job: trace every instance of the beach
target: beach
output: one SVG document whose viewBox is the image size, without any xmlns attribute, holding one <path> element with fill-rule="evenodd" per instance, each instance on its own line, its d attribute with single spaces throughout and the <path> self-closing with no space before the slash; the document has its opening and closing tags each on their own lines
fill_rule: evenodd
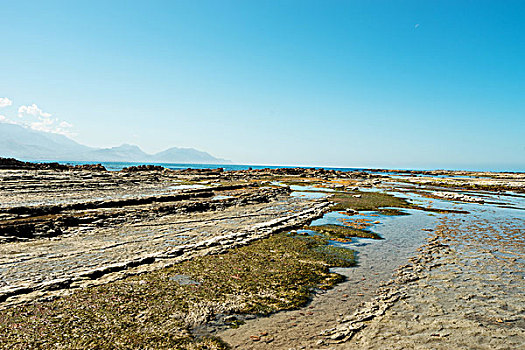
<svg viewBox="0 0 525 350">
<path fill-rule="evenodd" d="M 147 348 L 216 349 L 294 349 L 411 348 L 520 349 L 525 342 L 524 295 L 525 176 L 520 173 L 424 172 L 336 170 L 295 168 L 223 169 L 167 169 L 161 166 L 133 167 L 111 172 L 100 166 L 17 166 L 0 169 L 0 311 L 2 348 L 79 348 L 135 348 L 140 344 Z"/>
</svg>

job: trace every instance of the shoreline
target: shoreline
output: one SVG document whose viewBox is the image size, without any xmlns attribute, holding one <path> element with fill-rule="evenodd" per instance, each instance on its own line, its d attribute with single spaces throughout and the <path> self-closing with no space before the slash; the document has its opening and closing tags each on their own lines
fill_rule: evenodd
<svg viewBox="0 0 525 350">
<path fill-rule="evenodd" d="M 521 189 L 525 187 L 525 175 L 512 175 L 512 181 L 501 177 L 448 179 L 449 184 L 442 186 L 444 180 L 409 176 L 402 181 L 396 177 L 330 170 L 289 168 L 233 171 L 213 170 L 169 170 L 152 167 L 138 167 L 118 172 L 108 172 L 99 168 L 0 170 L 2 182 L 0 217 L 0 248 L 14 251 L 44 244 L 34 259 L 22 251 L 14 254 L 6 250 L 7 256 L 16 257 L 2 273 L 4 282 L 17 276 L 14 272 L 25 264 L 32 275 L 36 271 L 27 262 L 63 256 L 64 262 L 86 253 L 79 248 L 52 255 L 44 250 L 82 240 L 100 252 L 101 265 L 89 267 L 79 259 L 77 272 L 69 276 L 51 278 L 47 277 L 41 282 L 16 286 L 10 282 L 2 288 L 1 307 L 9 313 L 15 305 L 62 302 L 95 288 L 109 289 L 140 276 L 151 276 L 185 263 L 228 254 L 243 246 L 248 248 L 280 232 L 295 232 L 287 240 L 316 239 L 348 251 L 357 250 L 358 266 L 332 269 L 346 280 L 323 292 L 311 290 L 307 306 L 294 306 L 295 311 L 274 311 L 264 317 L 235 314 L 193 325 L 182 333 L 185 346 L 215 346 L 228 348 L 224 340 L 235 348 L 263 348 L 271 343 L 272 348 L 323 348 L 353 344 L 371 348 L 382 345 L 371 342 L 371 334 L 387 334 L 380 337 L 386 345 L 391 337 L 385 327 L 394 313 L 417 296 L 412 286 L 433 277 L 432 272 L 441 268 L 440 260 L 452 254 L 447 243 L 431 229 L 432 220 L 445 220 L 448 216 L 473 219 L 491 208 L 495 210 L 523 210 L 520 196 L 506 196 L 494 191 L 465 190 L 465 183 L 494 185 L 506 181 L 506 188 Z M 387 239 L 383 242 L 354 237 L 366 229 Z M 379 264 L 379 254 L 393 247 L 401 252 Z M 197 239 L 190 243 L 164 245 L 171 239 L 186 240 Z M 422 246 L 412 233 L 419 229 L 418 237 L 432 237 Z M 322 193 L 324 198 L 311 200 L 308 193 Z M 10 318 L 0 312 L 0 316 L 9 328 Z M 407 265 L 397 269 L 392 281 L 387 281 L 399 265 Z M 290 196 L 290 190 L 306 196 Z M 412 254 L 418 247 L 422 252 L 417 256 Z M 454 339 L 453 332 L 449 332 L 448 339 Z M 405 247 L 399 245 L 406 238 Z M 27 273 L 20 269 L 20 277 Z M 102 243 L 109 238 L 113 243 Z"/>
</svg>

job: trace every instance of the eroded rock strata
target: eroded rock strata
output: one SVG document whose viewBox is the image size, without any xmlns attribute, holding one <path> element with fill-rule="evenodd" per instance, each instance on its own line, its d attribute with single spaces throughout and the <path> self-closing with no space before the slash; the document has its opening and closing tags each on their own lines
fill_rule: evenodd
<svg viewBox="0 0 525 350">
<path fill-rule="evenodd" d="M 43 164 L 26 163 L 11 159 L 0 159 L 0 310 L 15 310 L 13 306 L 30 305 L 73 295 L 76 291 L 107 286 L 144 274 L 161 273 L 181 263 L 229 252 L 275 234 L 292 231 L 291 239 L 314 239 L 311 243 L 296 241 L 315 247 L 315 251 L 296 253 L 307 263 L 317 266 L 331 259 L 354 256 L 326 248 L 328 238 L 335 239 L 320 227 L 317 233 L 325 238 L 296 233 L 298 229 L 316 230 L 310 223 L 330 211 L 356 217 L 352 223 L 346 218 L 337 225 L 346 225 L 346 233 L 382 224 L 374 217 L 407 214 L 403 210 L 419 211 L 442 220 L 438 230 L 428 229 L 428 241 L 388 280 L 389 273 L 376 272 L 347 282 L 313 302 L 309 309 L 299 309 L 294 316 L 276 315 L 280 322 L 302 318 L 307 326 L 308 337 L 293 329 L 298 325 L 293 322 L 280 339 L 266 330 L 280 331 L 263 318 L 243 327 L 242 323 L 256 317 L 256 313 L 241 315 L 217 314 L 217 301 L 195 305 L 199 312 L 189 318 L 194 321 L 179 324 L 188 349 L 193 347 L 195 333 L 204 338 L 194 343 L 215 344 L 217 350 L 228 347 L 209 335 L 217 331 L 236 348 L 285 348 L 289 345 L 320 348 L 357 346 L 367 348 L 395 347 L 397 343 L 410 347 L 419 344 L 436 345 L 423 339 L 445 339 L 449 347 L 461 343 L 460 333 L 468 334 L 473 340 L 485 331 L 485 341 L 497 347 L 519 344 L 523 337 L 521 311 L 509 306 L 516 300 L 514 289 L 523 287 L 519 266 L 523 260 L 523 220 L 502 221 L 494 233 L 488 229 L 498 224 L 482 216 L 495 210 L 521 210 L 520 193 L 525 187 L 525 176 L 519 173 L 429 172 L 340 171 L 310 168 L 254 169 L 235 171 L 220 169 L 193 169 L 171 170 L 156 166 L 134 166 L 118 171 L 108 171 L 101 165 L 72 166 L 55 163 Z M 271 290 L 255 296 L 273 310 L 287 309 L 269 297 Z M 6 328 L 18 326 L 18 316 L 11 311 L 0 314 Z M 305 299 L 294 301 L 293 292 L 298 286 L 290 285 L 283 292 L 294 307 L 304 307 Z M 338 316 L 334 302 L 349 300 L 347 312 Z M 501 278 L 500 285 L 483 291 L 483 283 Z M 281 250 L 279 263 L 286 272 L 286 251 Z M 189 276 L 178 276 L 182 285 L 195 283 Z M 470 300 L 476 301 L 481 311 L 469 312 Z M 414 327 L 414 332 L 400 336 L 401 327 Z M 258 284 L 247 275 L 240 285 Z M 266 324 L 266 329 L 253 334 L 246 333 Z M 364 267 L 372 269 L 375 263 L 367 259 Z M 13 327 L 13 337 L 10 344 L 19 342 Z M 314 295 L 315 290 L 309 289 L 300 295 Z M 23 306 L 29 321 L 31 308 Z M 501 266 L 505 271 L 493 271 L 492 266 Z M 341 281 L 344 277 L 334 274 L 330 278 Z M 241 304 L 246 303 L 234 294 L 230 295 Z M 74 305 L 74 299 L 64 299 L 64 303 Z M 371 219 L 361 219 L 359 215 L 372 215 Z M 345 237 L 341 242 L 351 242 L 353 237 Z M 241 326 L 240 333 L 234 334 L 236 326 Z M 250 271 L 249 261 L 242 269 Z M 422 310 L 427 303 L 431 313 Z M 446 214 L 455 215 L 453 220 L 448 220 Z M 468 301 L 451 303 L 447 299 Z M 386 234 L 385 247 L 391 244 Z M 407 197 L 419 199 L 413 204 Z M 421 326 L 410 325 L 415 319 Z M 508 336 L 507 342 L 496 340 Z M 472 226 L 459 227 L 466 222 Z"/>
</svg>

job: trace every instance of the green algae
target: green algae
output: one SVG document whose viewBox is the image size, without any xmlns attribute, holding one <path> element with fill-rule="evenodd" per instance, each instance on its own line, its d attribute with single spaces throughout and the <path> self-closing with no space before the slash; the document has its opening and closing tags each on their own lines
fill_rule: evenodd
<svg viewBox="0 0 525 350">
<path fill-rule="evenodd" d="M 195 338 L 191 332 L 191 326 L 207 322 L 218 314 L 253 314 L 266 315 L 282 310 L 296 309 L 308 303 L 316 289 L 327 289 L 345 279 L 340 275 L 330 272 L 329 267 L 355 265 L 354 251 L 327 246 L 327 239 L 320 237 L 302 237 L 283 234 L 278 234 L 244 247 L 233 249 L 223 254 L 206 256 L 183 262 L 172 267 L 131 277 L 104 285 L 88 288 L 51 301 L 34 303 L 0 311 L 0 348 L 10 349 L 43 348 L 69 349 L 73 348 L 92 349 L 116 348 L 121 349 L 229 349 L 228 345 L 217 338 Z M 181 283 L 177 276 L 184 276 L 197 283 Z"/>
<path fill-rule="evenodd" d="M 305 226 L 304 229 L 318 232 L 329 237 L 339 238 L 343 239 L 347 239 L 353 237 L 367 238 L 376 239 L 383 239 L 380 235 L 371 231 L 346 226 L 329 224 L 314 226 Z"/>
<path fill-rule="evenodd" d="M 327 199 L 336 204 L 331 208 L 336 211 L 350 209 L 360 211 L 377 211 L 385 215 L 402 215 L 407 214 L 395 209 L 390 209 L 391 207 L 398 208 L 404 208 L 420 210 L 428 212 L 435 212 L 444 214 L 449 213 L 464 214 L 468 214 L 468 211 L 449 209 L 445 209 L 425 207 L 409 203 L 407 200 L 396 197 L 390 194 L 379 192 L 362 192 L 348 193 L 336 192 L 335 194 Z"/>
<path fill-rule="evenodd" d="M 347 267 L 356 265 L 356 260 L 355 251 L 348 249 L 336 246 L 322 245 L 315 248 L 316 251 L 324 255 L 325 255 L 325 259 L 334 259 L 334 261 L 345 260 Z"/>
<path fill-rule="evenodd" d="M 398 216 L 411 215 L 398 209 L 388 208 L 379 208 L 377 211 L 379 214 L 389 216 Z"/>
<path fill-rule="evenodd" d="M 363 211 L 374 211 L 384 207 L 410 208 L 414 206 L 405 200 L 386 193 L 376 192 L 360 192 L 344 193 L 338 192 L 329 198 L 329 200 L 335 203 L 333 210 L 340 210 L 351 209 Z"/>
</svg>

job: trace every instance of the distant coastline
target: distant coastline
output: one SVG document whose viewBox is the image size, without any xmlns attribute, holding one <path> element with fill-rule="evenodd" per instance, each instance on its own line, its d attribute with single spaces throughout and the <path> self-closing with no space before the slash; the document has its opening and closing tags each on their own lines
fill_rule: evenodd
<svg viewBox="0 0 525 350">
<path fill-rule="evenodd" d="M 175 170 L 180 169 L 215 169 L 222 168 L 227 171 L 234 171 L 256 169 L 300 168 L 308 169 L 310 168 L 340 171 L 359 171 L 377 174 L 390 175 L 397 175 L 409 173 L 416 175 L 445 176 L 450 172 L 481 173 L 489 172 L 508 173 L 524 173 L 525 171 L 515 171 L 487 170 L 468 170 L 446 169 L 400 169 L 378 168 L 354 167 L 340 167 L 318 166 L 290 165 L 259 165 L 224 163 L 183 163 L 161 162 L 151 162 L 137 161 L 133 162 L 127 161 L 77 161 L 49 159 L 35 160 L 19 159 L 21 160 L 33 163 L 45 163 L 56 162 L 60 164 L 71 165 L 96 164 L 100 164 L 110 171 L 119 171 L 127 167 L 141 165 L 148 165 L 161 166 L 166 168 Z"/>
<path fill-rule="evenodd" d="M 310 168 L 345 171 L 364 171 L 367 169 L 361 168 L 351 168 L 329 167 L 293 166 L 284 166 L 280 165 L 276 166 L 264 165 L 250 165 L 226 163 L 225 164 L 201 163 L 179 163 L 157 162 L 144 162 L 140 161 L 134 162 L 110 161 L 74 161 L 52 160 L 47 159 L 45 160 L 23 160 L 32 163 L 45 163 L 56 162 L 60 164 L 70 165 L 99 164 L 103 165 L 107 170 L 114 171 L 119 171 L 127 167 L 141 165 L 148 165 L 161 166 L 170 169 L 213 169 L 222 168 L 227 171 L 231 170 L 233 171 L 255 169 L 260 169 L 297 168 Z"/>
<path fill-rule="evenodd" d="M 29 129 L 18 125 L 8 124 L 0 122 L 0 157 L 8 157 L 35 162 L 45 160 L 55 162 L 59 159 L 81 161 L 85 164 L 95 162 L 125 162 L 129 159 L 133 159 L 144 164 L 157 163 L 186 163 L 209 164 L 227 164 L 232 162 L 229 160 L 216 157 L 206 152 L 186 147 L 172 147 L 160 152 L 152 154 L 144 152 L 139 146 L 128 144 L 107 148 L 94 148 L 79 143 L 63 135 Z"/>
</svg>

